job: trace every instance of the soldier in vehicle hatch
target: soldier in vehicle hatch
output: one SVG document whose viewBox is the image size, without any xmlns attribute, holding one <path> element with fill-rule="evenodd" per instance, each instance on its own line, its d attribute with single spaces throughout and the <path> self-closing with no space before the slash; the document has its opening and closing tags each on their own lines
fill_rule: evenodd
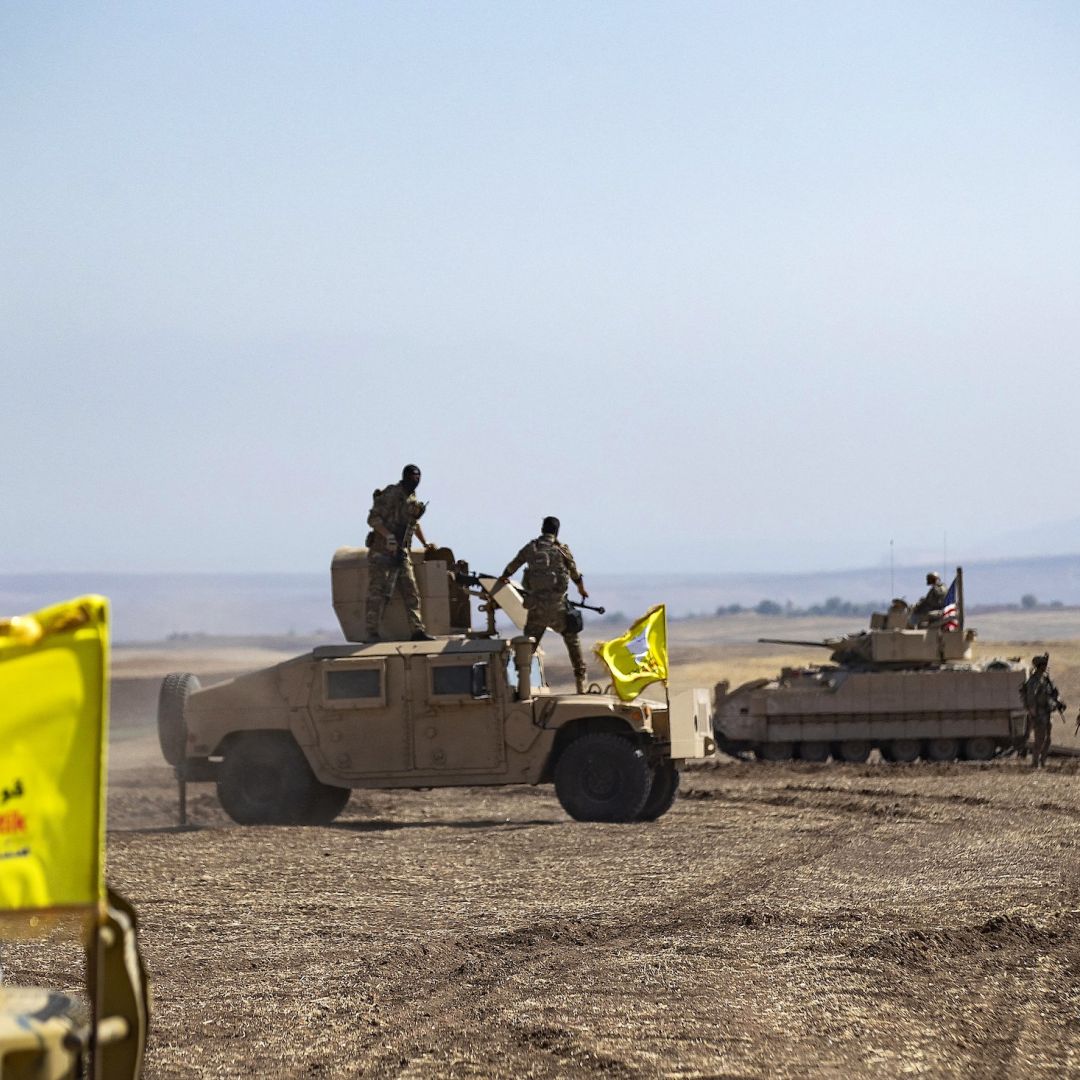
<svg viewBox="0 0 1080 1080">
<path fill-rule="evenodd" d="M 366 612 L 366 642 L 378 642 L 382 615 L 396 588 L 401 592 L 412 632 L 410 640 L 432 640 L 423 623 L 420 598 L 412 562 L 409 553 L 414 535 L 430 551 L 435 546 L 427 542 L 418 522 L 427 507 L 414 496 L 421 478 L 421 470 L 411 463 L 403 468 L 401 481 L 373 492 L 373 505 L 366 521 L 371 529 L 367 536 L 368 586 Z"/>
<path fill-rule="evenodd" d="M 1048 652 L 1032 658 L 1033 671 L 1019 690 L 1028 713 L 1030 730 L 1033 736 L 1032 755 L 1032 768 L 1043 768 L 1050 747 L 1052 719 L 1055 711 L 1064 712 L 1066 707 L 1048 674 Z"/>
<path fill-rule="evenodd" d="M 497 593 L 523 564 L 527 567 L 523 577 L 524 605 L 528 611 L 524 634 L 538 643 L 549 626 L 564 638 L 574 675 L 577 691 L 582 694 L 586 688 L 587 671 L 579 638 L 580 622 L 578 613 L 570 609 L 567 598 L 567 590 L 570 580 L 575 583 L 582 600 L 588 597 L 581 574 L 568 547 L 558 541 L 559 519 L 550 516 L 543 519 L 541 536 L 527 543 L 509 563 L 491 589 L 492 594 Z"/>
<path fill-rule="evenodd" d="M 924 626 L 928 624 L 936 613 L 940 613 L 944 607 L 947 593 L 941 578 L 938 574 L 931 572 L 926 575 L 926 582 L 929 588 L 925 596 L 914 605 L 912 613 L 917 625 Z"/>
</svg>

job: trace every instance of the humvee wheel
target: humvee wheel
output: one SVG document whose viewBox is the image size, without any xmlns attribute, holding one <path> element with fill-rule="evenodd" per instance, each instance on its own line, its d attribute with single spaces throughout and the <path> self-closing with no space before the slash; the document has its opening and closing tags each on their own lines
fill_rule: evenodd
<svg viewBox="0 0 1080 1080">
<path fill-rule="evenodd" d="M 653 780 L 653 772 L 642 750 L 630 740 L 619 735 L 599 732 L 581 735 L 569 743 L 562 752 L 555 767 L 554 778 L 556 794 L 564 810 L 573 818 L 580 821 L 625 822 L 638 820 L 648 801 Z"/>
<path fill-rule="evenodd" d="M 893 739 L 882 746 L 882 756 L 890 763 L 910 763 L 915 761 L 919 758 L 921 750 L 920 744 L 917 740 L 909 739 Z"/>
<path fill-rule="evenodd" d="M 219 800 L 226 813 L 239 824 L 324 824 L 334 819 L 348 800 L 349 790 L 323 785 L 313 774 L 301 750 L 288 732 L 252 732 L 241 734 L 226 748 L 217 783 Z"/>
<path fill-rule="evenodd" d="M 321 790 L 317 795 L 304 821 L 305 824 L 318 825 L 329 824 L 337 818 L 347 804 L 353 791 L 352 789 L 320 784 Z"/>
<path fill-rule="evenodd" d="M 828 761 L 830 754 L 830 748 L 828 743 L 815 741 L 806 741 L 799 744 L 799 757 L 801 761 L 823 763 Z"/>
<path fill-rule="evenodd" d="M 936 738 L 927 741 L 925 751 L 925 759 L 931 762 L 949 762 L 954 761 L 958 758 L 960 750 L 959 740 L 948 738 Z"/>
<path fill-rule="evenodd" d="M 989 737 L 972 737 L 964 741 L 963 749 L 965 759 L 971 761 L 985 761 L 993 758 L 996 750 L 996 744 L 994 739 Z"/>
<path fill-rule="evenodd" d="M 191 673 L 169 673 L 163 681 L 159 693 L 157 721 L 159 741 L 164 758 L 170 765 L 177 766 L 185 759 L 187 743 L 187 729 L 184 713 L 187 700 L 190 694 L 200 689 L 199 679 Z"/>
<path fill-rule="evenodd" d="M 834 757 L 846 763 L 854 763 L 858 764 L 865 763 L 868 759 L 872 748 L 870 742 L 866 740 L 852 740 L 841 741 L 835 748 Z"/>
<path fill-rule="evenodd" d="M 655 821 L 666 813 L 672 806 L 677 796 L 679 786 L 680 774 L 674 763 L 670 760 L 654 767 L 650 792 L 643 809 L 638 817 L 639 821 Z"/>
<path fill-rule="evenodd" d="M 764 761 L 778 762 L 791 760 L 794 754 L 794 745 L 789 742 L 767 742 L 758 745 L 754 751 L 758 759 Z"/>
</svg>

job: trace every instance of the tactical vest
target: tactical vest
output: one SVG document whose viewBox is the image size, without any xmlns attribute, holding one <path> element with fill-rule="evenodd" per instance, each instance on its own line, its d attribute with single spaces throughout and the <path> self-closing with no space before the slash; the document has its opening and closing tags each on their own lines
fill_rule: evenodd
<svg viewBox="0 0 1080 1080">
<path fill-rule="evenodd" d="M 528 594 L 565 594 L 570 580 L 566 559 L 560 546 L 556 540 L 550 537 L 543 536 L 533 542 L 533 549 L 528 558 L 526 570 L 523 579 L 524 588 Z"/>
<path fill-rule="evenodd" d="M 426 507 L 411 495 L 402 491 L 399 485 L 390 485 L 382 489 L 376 489 L 372 496 L 373 510 L 378 512 L 384 524 L 395 536 L 400 544 L 405 545 L 407 540 L 411 540 L 411 533 Z M 366 545 L 370 551 L 384 552 L 386 548 L 386 540 L 373 529 L 367 534 Z"/>
<path fill-rule="evenodd" d="M 1020 690 L 1026 707 L 1037 714 L 1049 714 L 1055 706 L 1057 697 L 1057 691 L 1049 677 L 1041 673 L 1034 673 L 1026 681 Z"/>
</svg>

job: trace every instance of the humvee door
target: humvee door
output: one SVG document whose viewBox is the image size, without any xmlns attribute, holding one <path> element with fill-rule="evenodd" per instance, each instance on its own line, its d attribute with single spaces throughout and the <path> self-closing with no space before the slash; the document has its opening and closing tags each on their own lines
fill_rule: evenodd
<svg viewBox="0 0 1080 1080">
<path fill-rule="evenodd" d="M 410 656 L 413 723 L 413 761 L 418 772 L 452 771 L 490 773 L 505 770 L 505 745 L 503 715 L 508 695 L 501 655 L 496 652 L 454 652 Z"/>
<path fill-rule="evenodd" d="M 312 713 L 326 760 L 335 773 L 349 777 L 405 773 L 412 769 L 407 719 L 405 712 L 405 666 L 403 658 L 397 655 L 349 656 L 320 660 L 312 691 Z"/>
</svg>

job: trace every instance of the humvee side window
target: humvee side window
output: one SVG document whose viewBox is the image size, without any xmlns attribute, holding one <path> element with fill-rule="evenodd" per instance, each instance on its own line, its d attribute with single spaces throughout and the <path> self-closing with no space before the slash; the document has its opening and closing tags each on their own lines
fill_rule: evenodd
<svg viewBox="0 0 1080 1080">
<path fill-rule="evenodd" d="M 384 703 L 383 664 L 368 664 L 361 666 L 331 665 L 324 669 L 323 700 L 328 707 L 339 707 L 376 706 Z"/>
<path fill-rule="evenodd" d="M 473 664 L 441 665 L 431 666 L 431 694 L 435 696 L 486 698 L 490 696 L 488 685 L 488 664 L 484 662 Z"/>
</svg>

